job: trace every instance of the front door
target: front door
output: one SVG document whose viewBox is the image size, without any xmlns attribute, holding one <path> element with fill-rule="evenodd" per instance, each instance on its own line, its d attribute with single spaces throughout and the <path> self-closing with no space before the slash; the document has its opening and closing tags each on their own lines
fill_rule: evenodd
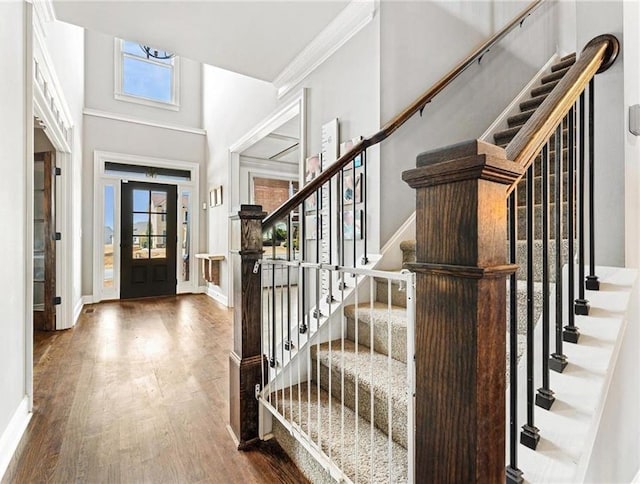
<svg viewBox="0 0 640 484">
<path fill-rule="evenodd" d="M 138 182 L 123 181 L 121 193 L 121 274 L 120 295 L 121 299 L 169 295 L 176 295 L 177 205 L 177 186 Z"/>
</svg>

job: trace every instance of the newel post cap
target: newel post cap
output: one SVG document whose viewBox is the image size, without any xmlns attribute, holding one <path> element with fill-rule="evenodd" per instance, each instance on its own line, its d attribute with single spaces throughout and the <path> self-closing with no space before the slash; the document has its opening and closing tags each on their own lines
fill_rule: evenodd
<svg viewBox="0 0 640 484">
<path fill-rule="evenodd" d="M 481 140 L 471 140 L 422 153 L 417 158 L 417 168 L 403 172 L 402 177 L 412 188 L 418 188 L 474 179 L 484 179 L 511 186 L 525 171 L 515 163 L 507 159 L 505 149 Z"/>
</svg>

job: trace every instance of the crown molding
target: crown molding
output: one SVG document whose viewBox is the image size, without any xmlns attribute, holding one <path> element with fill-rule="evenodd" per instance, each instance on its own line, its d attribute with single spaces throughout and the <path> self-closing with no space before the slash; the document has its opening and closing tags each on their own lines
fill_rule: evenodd
<svg viewBox="0 0 640 484">
<path fill-rule="evenodd" d="M 353 0 L 345 8 L 331 23 L 312 40 L 274 80 L 273 83 L 278 92 L 279 99 L 289 92 L 372 20 L 375 14 L 375 4 L 373 0 Z"/>
</svg>

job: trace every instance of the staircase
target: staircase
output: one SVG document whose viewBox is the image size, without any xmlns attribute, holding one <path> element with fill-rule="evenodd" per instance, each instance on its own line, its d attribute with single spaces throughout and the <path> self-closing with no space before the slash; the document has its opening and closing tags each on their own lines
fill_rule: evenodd
<svg viewBox="0 0 640 484">
<path fill-rule="evenodd" d="M 354 482 L 407 482 L 407 327 L 406 298 L 403 286 L 395 281 L 376 279 L 377 301 L 344 306 L 345 338 L 313 345 L 311 349 L 311 381 L 273 393 L 270 401 L 276 402 L 278 411 L 289 418 L 315 441 L 320 443 L 321 450 L 340 467 L 347 478 Z M 330 481 L 329 475 L 316 465 L 309 466 L 299 443 L 288 436 L 287 430 L 274 421 L 274 434 L 285 450 L 314 482 Z M 391 304 L 387 303 L 390 292 Z"/>
</svg>

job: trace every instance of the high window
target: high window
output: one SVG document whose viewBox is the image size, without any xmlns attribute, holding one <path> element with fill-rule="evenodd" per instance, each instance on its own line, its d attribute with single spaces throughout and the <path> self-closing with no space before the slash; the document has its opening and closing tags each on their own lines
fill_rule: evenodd
<svg viewBox="0 0 640 484">
<path fill-rule="evenodd" d="M 120 39 L 116 39 L 115 50 L 115 99 L 127 101 L 168 109 L 179 110 L 179 58 L 171 53 L 133 42 Z"/>
</svg>

